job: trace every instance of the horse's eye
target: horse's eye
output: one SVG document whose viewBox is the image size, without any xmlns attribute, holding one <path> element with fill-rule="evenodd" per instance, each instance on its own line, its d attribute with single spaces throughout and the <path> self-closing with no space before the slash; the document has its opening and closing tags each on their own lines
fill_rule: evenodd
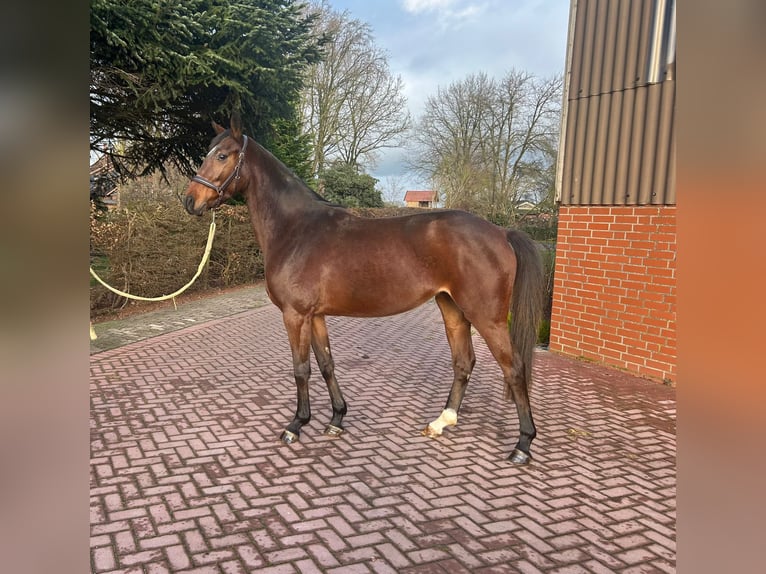
<svg viewBox="0 0 766 574">
<path fill-rule="evenodd" d="M 226 159 L 227 158 L 227 154 L 220 153 L 217 157 L 218 160 L 222 161 Z"/>
</svg>

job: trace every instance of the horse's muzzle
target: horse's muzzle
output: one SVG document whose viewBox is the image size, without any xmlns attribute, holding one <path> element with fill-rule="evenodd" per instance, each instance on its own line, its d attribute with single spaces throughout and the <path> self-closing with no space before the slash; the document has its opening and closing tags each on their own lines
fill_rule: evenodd
<svg viewBox="0 0 766 574">
<path fill-rule="evenodd" d="M 190 195 L 186 195 L 183 200 L 183 204 L 186 210 L 190 215 L 194 215 L 201 216 L 204 210 L 204 204 L 199 210 L 195 210 L 195 201 L 194 197 Z"/>
</svg>

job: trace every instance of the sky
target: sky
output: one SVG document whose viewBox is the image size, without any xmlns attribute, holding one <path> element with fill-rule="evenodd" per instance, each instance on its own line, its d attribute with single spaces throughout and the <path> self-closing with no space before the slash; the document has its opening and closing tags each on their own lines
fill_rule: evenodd
<svg viewBox="0 0 766 574">
<path fill-rule="evenodd" d="M 453 82 L 463 80 L 470 74 L 482 72 L 499 80 L 511 69 L 523 70 L 545 78 L 564 72 L 568 26 L 569 4 L 568 0 L 329 0 L 330 7 L 340 12 L 347 11 L 350 17 L 370 24 L 375 45 L 387 52 L 391 73 L 402 78 L 411 116 L 416 122 L 428 97 L 436 95 L 439 87 L 445 88 Z M 396 181 L 402 189 L 429 189 L 429 184 L 406 172 L 403 149 L 393 149 L 382 154 L 376 166 L 367 171 L 379 180 L 377 187 L 384 192 L 384 199 L 402 202 L 404 197 L 391 197 L 392 182 Z"/>
</svg>

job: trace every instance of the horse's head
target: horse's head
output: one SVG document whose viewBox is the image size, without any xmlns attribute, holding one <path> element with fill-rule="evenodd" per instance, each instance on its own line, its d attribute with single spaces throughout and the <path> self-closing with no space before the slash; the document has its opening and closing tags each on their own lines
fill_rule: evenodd
<svg viewBox="0 0 766 574">
<path fill-rule="evenodd" d="M 240 179 L 248 142 L 247 136 L 242 134 L 241 124 L 238 116 L 233 114 L 229 130 L 227 130 L 213 121 L 213 127 L 218 135 L 212 140 L 210 148 L 199 169 L 187 188 L 183 202 L 188 213 L 195 215 L 202 215 L 207 209 L 214 209 L 236 192 L 242 189 Z"/>
</svg>

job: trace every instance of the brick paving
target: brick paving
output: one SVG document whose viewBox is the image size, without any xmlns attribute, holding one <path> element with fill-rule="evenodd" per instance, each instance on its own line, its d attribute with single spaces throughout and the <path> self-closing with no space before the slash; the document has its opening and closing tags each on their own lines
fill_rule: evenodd
<svg viewBox="0 0 766 574">
<path fill-rule="evenodd" d="M 477 362 L 456 427 L 448 428 L 438 441 L 421 436 L 419 431 L 442 411 L 452 379 L 449 352 L 436 304 L 429 303 L 404 315 L 379 319 L 327 318 L 338 377 L 349 407 L 343 436 L 336 440 L 321 434 L 331 415 L 329 398 L 316 365 L 312 373 L 312 420 L 303 430 L 300 443 L 284 446 L 277 438 L 294 413 L 295 392 L 288 346 L 278 309 L 268 304 L 216 319 L 202 317 L 192 325 L 91 355 L 90 567 L 94 573 L 324 573 L 675 572 L 675 389 L 539 350 L 531 399 L 538 431 L 529 467 L 514 467 L 506 459 L 519 435 L 514 406 L 503 401 L 500 371 L 480 337 L 475 336 Z M 228 300 L 223 315 L 235 309 Z"/>
<path fill-rule="evenodd" d="M 101 322 L 94 325 L 98 338 L 90 341 L 90 353 L 93 354 L 180 329 L 209 320 L 229 316 L 250 309 L 269 304 L 263 285 L 259 285 L 244 287 L 209 297 L 188 301 L 182 295 L 176 305 L 169 301 L 163 307 L 153 311 L 118 320 Z"/>
</svg>

